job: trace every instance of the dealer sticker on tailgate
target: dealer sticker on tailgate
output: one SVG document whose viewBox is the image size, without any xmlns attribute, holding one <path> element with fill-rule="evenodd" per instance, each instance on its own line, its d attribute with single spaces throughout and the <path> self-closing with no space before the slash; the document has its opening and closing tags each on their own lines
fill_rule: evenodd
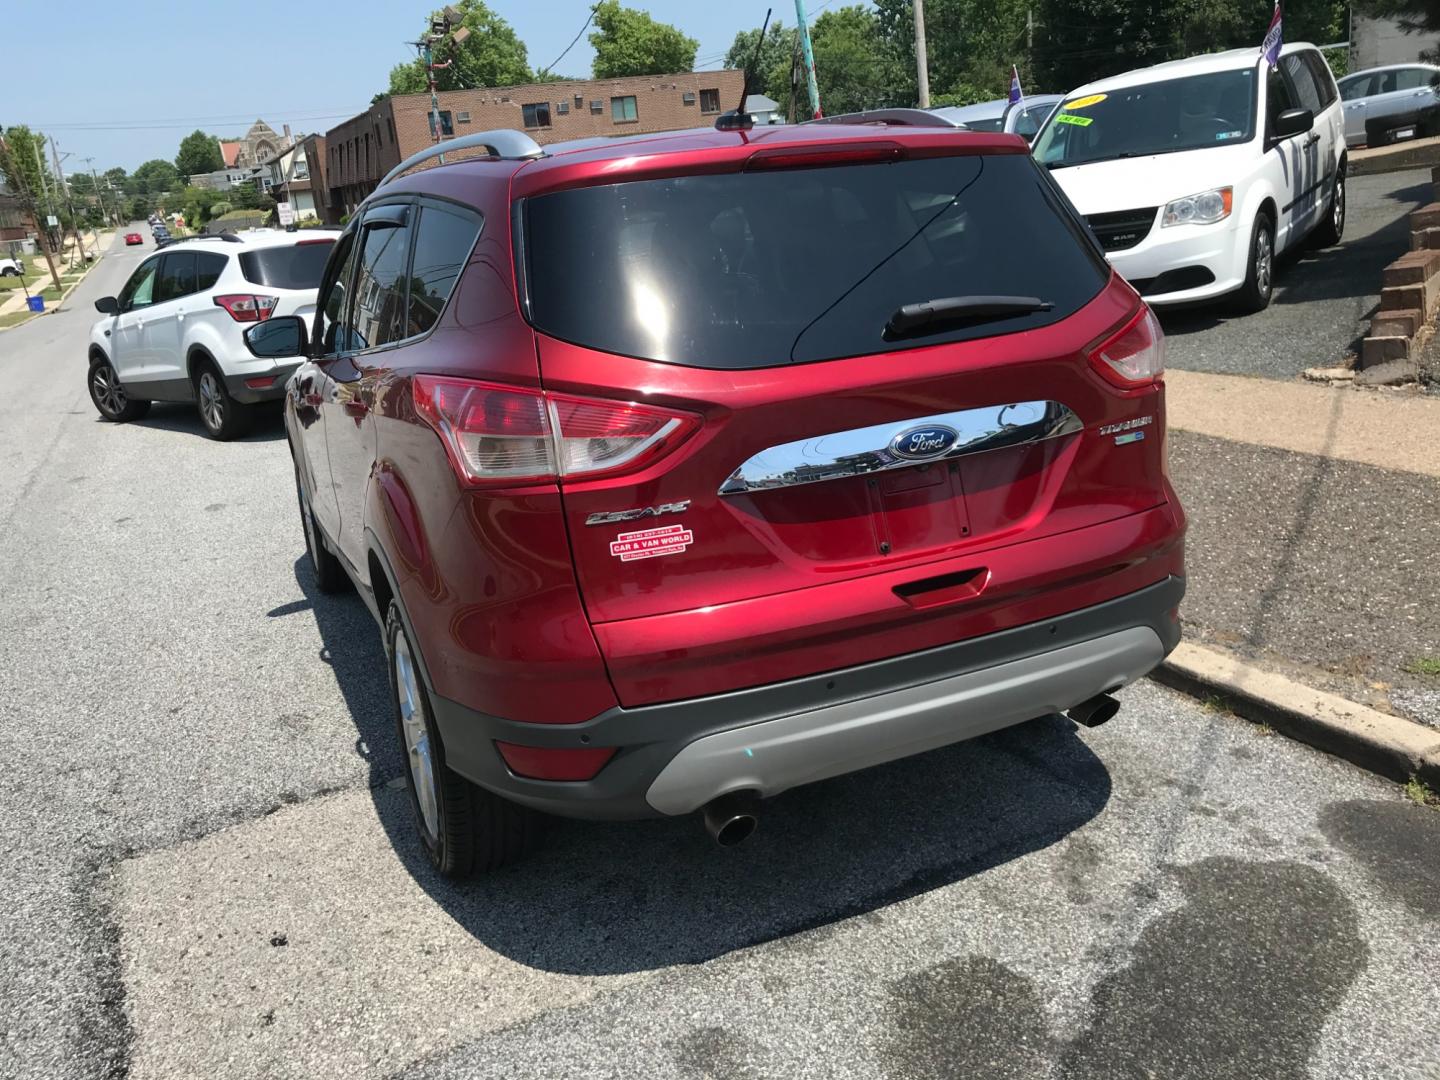
<svg viewBox="0 0 1440 1080">
<path fill-rule="evenodd" d="M 682 525 L 677 524 L 663 527 L 620 534 L 609 546 L 610 554 L 624 561 L 633 561 L 684 552 L 693 541 L 693 533 Z"/>
</svg>

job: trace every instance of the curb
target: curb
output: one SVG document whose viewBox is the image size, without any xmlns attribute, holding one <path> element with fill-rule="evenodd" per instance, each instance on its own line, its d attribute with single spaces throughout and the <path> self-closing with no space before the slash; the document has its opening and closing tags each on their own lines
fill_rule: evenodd
<svg viewBox="0 0 1440 1080">
<path fill-rule="evenodd" d="M 1402 782 L 1416 776 L 1433 788 L 1440 788 L 1440 732 L 1409 720 L 1386 714 L 1244 663 L 1216 651 L 1182 642 L 1150 677 L 1164 685 L 1197 697 L 1220 696 L 1231 710 L 1246 720 L 1266 724 L 1283 734 L 1384 777 Z"/>
</svg>

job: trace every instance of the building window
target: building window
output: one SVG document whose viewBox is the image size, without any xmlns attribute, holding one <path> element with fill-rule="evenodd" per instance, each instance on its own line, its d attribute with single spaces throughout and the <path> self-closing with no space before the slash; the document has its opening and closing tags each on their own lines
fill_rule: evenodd
<svg viewBox="0 0 1440 1080">
<path fill-rule="evenodd" d="M 457 113 L 456 118 L 457 123 L 467 124 L 471 122 L 471 116 L 468 111 L 465 111 Z"/>
<path fill-rule="evenodd" d="M 546 102 L 522 105 L 525 128 L 538 128 L 551 126 L 550 104 Z"/>
<path fill-rule="evenodd" d="M 685 91 L 682 96 L 682 103 L 687 106 L 695 105 L 696 100 L 696 94 L 692 91 Z"/>
<path fill-rule="evenodd" d="M 701 89 L 700 94 L 700 105 L 702 113 L 719 113 L 720 107 L 719 89 Z"/>
<path fill-rule="evenodd" d="M 451 113 L 443 110 L 439 111 L 440 133 L 445 136 L 450 136 L 454 134 Z M 427 113 L 432 138 L 435 138 L 435 111 Z"/>
<path fill-rule="evenodd" d="M 560 115 L 565 115 L 569 113 L 570 109 L 570 103 L 567 101 L 561 101 L 557 103 L 557 110 Z"/>
<path fill-rule="evenodd" d="M 389 137 L 392 145 L 396 144 L 396 137 L 393 117 L 387 117 L 387 124 L 389 133 Z"/>
<path fill-rule="evenodd" d="M 637 122 L 638 116 L 635 96 L 611 97 L 612 121 L 616 123 Z"/>
<path fill-rule="evenodd" d="M 577 93 L 574 97 L 574 105 L 577 110 L 584 106 L 584 100 L 583 95 Z"/>
<path fill-rule="evenodd" d="M 593 114 L 598 114 L 603 112 L 604 105 L 603 100 L 590 100 L 590 112 Z"/>
</svg>

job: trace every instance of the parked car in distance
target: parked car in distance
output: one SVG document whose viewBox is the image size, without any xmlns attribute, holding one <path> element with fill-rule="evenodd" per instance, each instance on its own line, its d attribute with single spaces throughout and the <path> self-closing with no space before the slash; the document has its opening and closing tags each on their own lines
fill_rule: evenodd
<svg viewBox="0 0 1440 1080">
<path fill-rule="evenodd" d="M 0 258 L 0 277 L 21 276 L 23 273 L 23 268 L 19 261 L 9 258 Z"/>
<path fill-rule="evenodd" d="M 131 232 L 126 234 L 124 239 L 127 246 L 143 245 L 143 238 L 140 233 Z"/>
<path fill-rule="evenodd" d="M 1436 82 L 1440 77 L 1440 66 L 1416 63 L 1373 68 L 1347 75 L 1338 82 L 1344 110 L 1344 128 L 1347 145 L 1384 145 L 1401 140 L 1440 133 L 1440 97 L 1436 91 Z"/>
<path fill-rule="evenodd" d="M 532 837 L 535 811 L 606 819 L 700 812 L 720 843 L 743 839 L 764 796 L 1058 712 L 1093 726 L 1119 707 L 1108 694 L 1151 670 L 1178 641 L 1185 520 L 1164 469 L 1163 335 L 1151 311 L 1112 269 L 1050 179 L 1014 137 L 913 126 L 809 124 L 737 130 L 692 130 L 568 150 L 506 129 L 446 141 L 446 152 L 488 146 L 491 155 L 406 173 L 441 148 L 402 161 L 363 204 L 330 256 L 313 319 L 273 317 L 245 334 L 258 358 L 307 356 L 290 380 L 285 415 L 310 566 L 322 591 L 353 581 L 382 628 L 417 830 L 437 868 L 457 877 L 516 857 Z"/>
<path fill-rule="evenodd" d="M 1249 48 L 1161 64 L 1092 83 L 1071 92 L 1037 137 L 1034 153 L 1087 220 L 1114 267 L 1153 305 L 1233 297 L 1244 311 L 1266 308 L 1273 294 L 1274 256 L 1309 239 L 1322 247 L 1339 243 L 1344 231 L 1346 152 L 1338 90 L 1323 56 L 1313 45 L 1286 44 L 1273 70 Z"/>
<path fill-rule="evenodd" d="M 338 232 L 313 230 L 299 236 L 282 234 L 246 242 L 234 237 L 181 239 L 143 260 L 117 296 L 100 298 L 95 305 L 102 316 L 91 329 L 87 383 L 94 404 L 104 419 L 123 423 L 146 415 L 152 402 L 195 402 L 207 435 L 225 441 L 249 428 L 254 404 L 283 396 L 285 380 L 300 362 L 298 355 L 258 361 L 245 346 L 242 333 L 248 325 L 277 315 L 312 314 L 320 275 Z"/>
<path fill-rule="evenodd" d="M 1029 142 L 1033 142 L 1039 131 L 1054 110 L 1064 99 L 1064 95 L 1054 94 L 1043 94 L 1023 98 L 1019 101 L 1009 105 L 1004 115 L 1002 126 L 1002 131 L 1021 135 Z"/>
</svg>

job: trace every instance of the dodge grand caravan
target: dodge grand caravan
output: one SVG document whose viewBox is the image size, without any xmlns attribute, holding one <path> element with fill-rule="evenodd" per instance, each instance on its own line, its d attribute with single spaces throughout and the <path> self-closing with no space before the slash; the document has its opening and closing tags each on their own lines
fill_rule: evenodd
<svg viewBox="0 0 1440 1080">
<path fill-rule="evenodd" d="M 353 581 L 382 627 L 416 823 L 435 865 L 451 876 L 491 868 L 524 850 L 539 812 L 610 819 L 701 812 L 724 844 L 749 832 L 759 800 L 791 788 L 1059 712 L 1092 726 L 1115 712 L 1110 693 L 1151 670 L 1178 641 L 1185 519 L 1166 476 L 1162 331 L 1016 136 L 906 127 L 806 126 L 688 132 L 542 149 L 519 132 L 490 132 L 444 143 L 449 162 L 412 172 L 439 147 L 400 164 L 355 214 L 324 270 L 314 321 L 273 317 L 246 332 L 257 355 L 308 357 L 288 382 L 286 420 L 309 559 L 322 591 Z"/>
</svg>

